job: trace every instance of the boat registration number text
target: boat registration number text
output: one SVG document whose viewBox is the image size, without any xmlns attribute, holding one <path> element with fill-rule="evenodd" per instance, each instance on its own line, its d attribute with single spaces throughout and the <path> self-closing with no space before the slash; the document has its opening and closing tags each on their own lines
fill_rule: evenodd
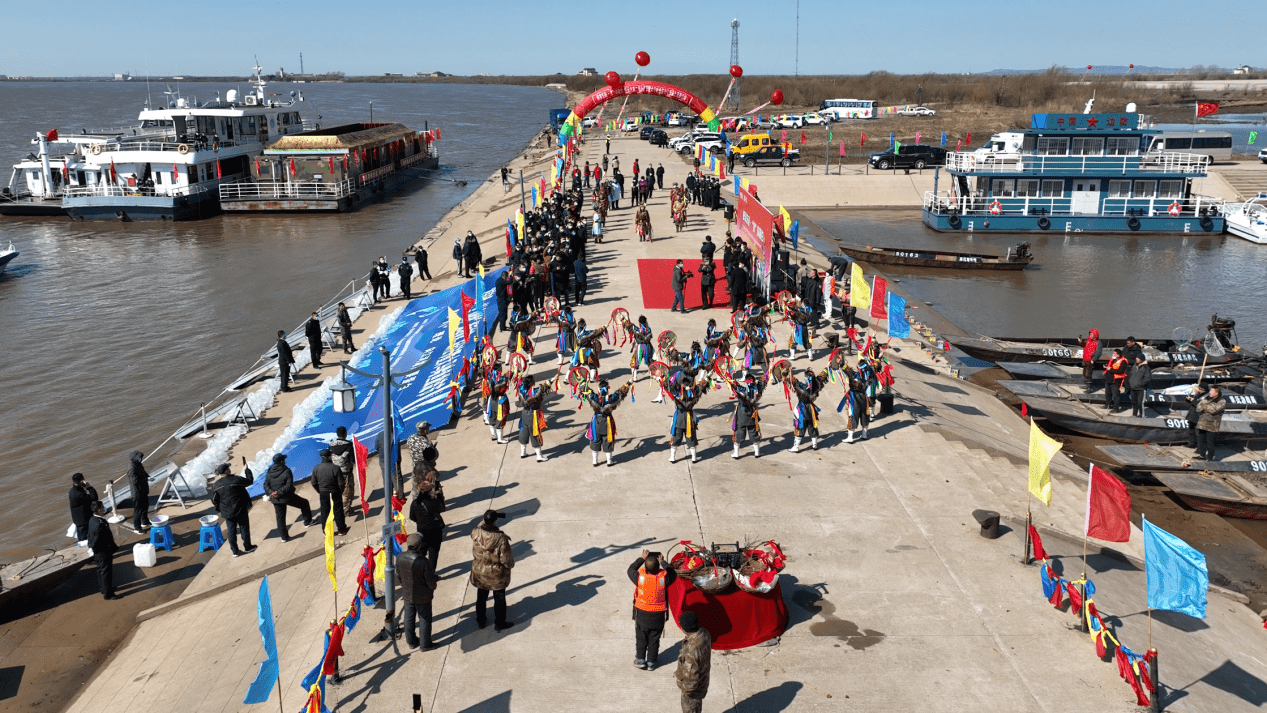
<svg viewBox="0 0 1267 713">
<path fill-rule="evenodd" d="M 1066 348 L 1042 348 L 1042 356 L 1061 357 L 1074 357 L 1073 350 Z"/>
<path fill-rule="evenodd" d="M 936 259 L 935 254 L 927 254 L 915 252 L 903 251 L 893 251 L 894 256 L 919 259 Z"/>
<path fill-rule="evenodd" d="M 1249 461 L 1250 469 L 1254 472 L 1267 472 L 1267 461 Z"/>
<path fill-rule="evenodd" d="M 1174 429 L 1188 429 L 1188 422 L 1186 419 L 1170 418 L 1165 419 L 1166 427 Z"/>
<path fill-rule="evenodd" d="M 1256 397 L 1244 395 L 1229 394 L 1224 396 L 1230 404 L 1250 405 L 1254 405 L 1261 402 Z"/>
<path fill-rule="evenodd" d="M 957 258 L 957 261 L 962 262 L 977 263 L 981 262 L 980 258 L 961 256 Z"/>
<path fill-rule="evenodd" d="M 1194 363 L 1198 361 L 1196 354 L 1186 353 L 1170 353 L 1169 357 L 1172 363 Z"/>
</svg>

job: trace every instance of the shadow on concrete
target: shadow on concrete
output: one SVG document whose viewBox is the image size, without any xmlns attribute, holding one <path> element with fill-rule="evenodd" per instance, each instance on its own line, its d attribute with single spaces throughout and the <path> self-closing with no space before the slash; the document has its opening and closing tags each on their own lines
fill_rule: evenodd
<svg viewBox="0 0 1267 713">
<path fill-rule="evenodd" d="M 506 691 L 464 709 L 456 713 L 510 713 L 511 691 Z"/>
<path fill-rule="evenodd" d="M 587 574 L 569 579 L 557 584 L 553 592 L 538 597 L 528 597 L 516 602 L 508 601 L 507 619 L 516 625 L 509 632 L 496 633 L 491 626 L 477 631 L 475 636 L 460 635 L 461 647 L 464 652 L 474 651 L 495 637 L 516 633 L 530 627 L 533 619 L 550 611 L 566 606 L 580 606 L 597 595 L 598 589 L 607 582 L 597 575 Z M 460 630 L 463 624 L 459 623 L 456 628 Z"/>
<path fill-rule="evenodd" d="M 0 701 L 16 697 L 20 688 L 25 669 L 25 666 L 18 666 L 0 668 Z"/>
<path fill-rule="evenodd" d="M 797 694 L 805 686 L 799 682 L 792 681 L 783 683 L 776 687 L 761 691 L 736 704 L 729 712 L 734 713 L 747 712 L 758 713 L 772 713 L 784 710 L 791 705 Z"/>
<path fill-rule="evenodd" d="M 1152 618 L 1158 622 L 1180 631 L 1190 633 L 1211 628 L 1204 620 L 1194 618 L 1182 613 L 1165 610 L 1153 610 L 1152 614 Z"/>
<path fill-rule="evenodd" d="M 967 392 L 955 386 L 942 384 L 934 382 L 925 382 L 924 385 L 935 390 L 945 393 L 950 393 L 967 396 Z"/>
<path fill-rule="evenodd" d="M 1223 664 L 1206 674 L 1189 686 L 1182 689 L 1171 690 L 1163 699 L 1163 703 L 1168 704 L 1181 697 L 1180 693 L 1187 694 L 1186 689 L 1197 683 L 1203 683 L 1236 696 L 1256 707 L 1263 707 L 1267 702 L 1267 682 L 1240 667 L 1236 663 L 1226 660 Z"/>
<path fill-rule="evenodd" d="M 462 495 L 446 500 L 446 510 L 456 510 L 471 504 L 482 502 L 490 502 L 494 498 L 505 494 L 505 491 L 518 487 L 518 482 L 511 482 L 503 485 L 489 486 L 482 486 Z"/>
<path fill-rule="evenodd" d="M 350 709 L 351 713 L 362 713 L 369 710 L 368 703 L 371 696 L 381 693 L 382 684 L 409 662 L 409 656 L 402 652 L 398 643 L 393 640 L 390 646 L 384 646 L 369 658 L 349 669 L 340 671 L 341 683 L 336 685 L 327 684 L 327 695 L 332 698 L 337 696 L 339 710 L 347 710 L 348 705 L 357 702 L 356 706 Z M 347 694 L 343 692 L 359 682 L 361 686 Z M 376 701 L 375 709 L 381 709 L 381 701 Z M 370 676 L 362 682 L 358 680 L 372 672 Z M 405 705 L 402 701 L 401 708 Z M 373 663 L 380 659 L 379 663 Z"/>
</svg>

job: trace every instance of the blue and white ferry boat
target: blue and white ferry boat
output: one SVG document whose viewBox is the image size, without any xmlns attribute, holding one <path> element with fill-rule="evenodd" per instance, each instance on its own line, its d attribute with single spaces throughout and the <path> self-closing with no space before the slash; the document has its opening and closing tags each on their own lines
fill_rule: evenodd
<svg viewBox="0 0 1267 713">
<path fill-rule="evenodd" d="M 1194 193 L 1194 180 L 1208 175 L 1209 156 L 1169 152 L 1149 152 L 1150 137 L 1161 132 L 1141 127 L 1140 114 L 1132 113 L 1033 114 L 1030 129 L 996 136 L 982 149 L 972 152 L 954 152 L 947 155 L 945 177 L 939 168 L 933 191 L 925 194 L 922 222 L 938 231 L 1145 233 L 1218 233 L 1224 231 L 1223 200 Z M 949 178 L 949 189 L 937 190 Z"/>
</svg>

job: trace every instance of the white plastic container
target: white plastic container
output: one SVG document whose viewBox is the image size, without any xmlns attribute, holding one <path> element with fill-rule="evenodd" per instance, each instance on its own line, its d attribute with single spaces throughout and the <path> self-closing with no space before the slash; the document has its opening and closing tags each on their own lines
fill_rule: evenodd
<svg viewBox="0 0 1267 713">
<path fill-rule="evenodd" d="M 160 514 L 155 514 L 151 519 L 151 526 L 163 526 L 168 524 L 169 520 L 169 516 Z"/>
<path fill-rule="evenodd" d="M 134 562 L 137 567 L 146 568 L 156 566 L 156 551 L 155 546 L 147 542 L 142 543 L 137 543 L 133 548 L 133 554 Z"/>
</svg>

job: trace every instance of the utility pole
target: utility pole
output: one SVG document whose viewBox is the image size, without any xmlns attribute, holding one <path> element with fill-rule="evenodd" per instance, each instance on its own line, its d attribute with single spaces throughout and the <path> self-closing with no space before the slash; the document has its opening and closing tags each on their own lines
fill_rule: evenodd
<svg viewBox="0 0 1267 713">
<path fill-rule="evenodd" d="M 794 76 L 799 77 L 799 0 L 797 0 L 796 7 L 796 23 L 795 46 Z"/>
<path fill-rule="evenodd" d="M 730 65 L 734 66 L 739 64 L 739 29 L 740 23 L 736 18 L 731 21 L 732 35 Z M 740 79 L 736 78 L 734 84 L 733 90 L 731 94 L 732 98 L 730 104 L 737 111 L 740 107 Z"/>
<path fill-rule="evenodd" d="M 299 56 L 300 57 L 300 61 L 301 69 L 300 74 L 303 75 L 304 73 L 303 55 L 301 52 Z M 799 0 L 798 1 L 798 8 L 799 6 Z"/>
</svg>

